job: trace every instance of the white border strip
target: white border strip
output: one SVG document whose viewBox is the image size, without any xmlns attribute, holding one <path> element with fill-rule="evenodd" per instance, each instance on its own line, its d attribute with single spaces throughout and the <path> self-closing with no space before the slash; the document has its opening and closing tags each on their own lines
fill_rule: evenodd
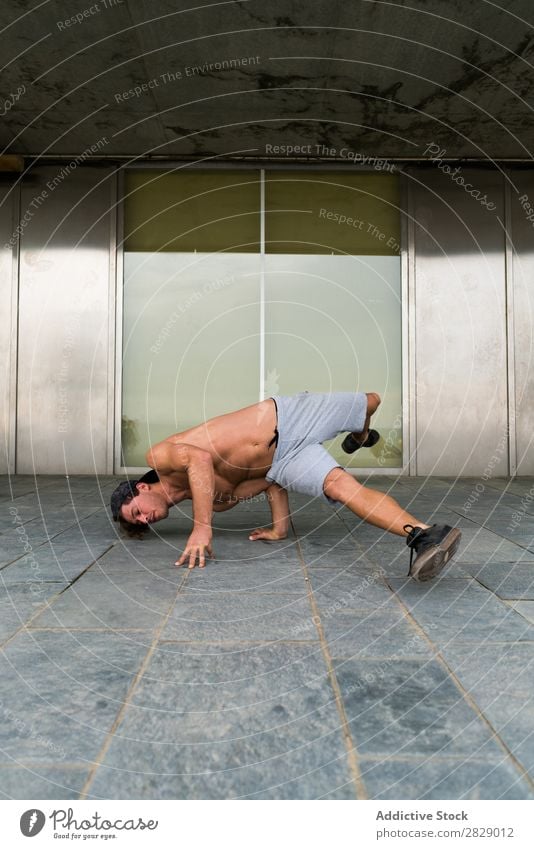
<svg viewBox="0 0 534 849">
<path fill-rule="evenodd" d="M 21 235 L 17 229 L 20 223 L 21 205 L 21 181 L 18 179 L 16 187 L 12 194 L 12 233 L 17 232 L 17 238 L 12 250 L 11 305 L 11 328 L 9 354 L 9 383 L 8 396 L 9 412 L 7 442 L 7 455 L 6 459 L 7 473 L 12 475 L 16 474 L 17 425 L 18 403 L 18 365 L 19 331 L 20 254 Z"/>
<path fill-rule="evenodd" d="M 116 234 L 117 238 L 115 260 L 115 319 L 115 411 L 114 420 L 115 424 L 114 435 L 114 474 L 124 473 L 129 474 L 130 470 L 122 465 L 122 458 L 121 454 L 122 448 L 121 430 L 122 416 L 122 366 L 123 332 L 124 244 L 124 170 L 120 168 L 117 175 L 117 201 Z"/>
<path fill-rule="evenodd" d="M 117 204 L 119 199 L 118 192 L 118 169 L 114 170 L 110 179 L 109 235 L 110 239 L 108 289 L 108 353 L 107 376 L 107 422 L 106 445 L 106 474 L 113 474 L 114 468 L 115 380 L 116 369 L 115 365 L 116 347 L 115 349 L 116 321 L 117 274 L 116 270 L 117 254 Z"/>
</svg>

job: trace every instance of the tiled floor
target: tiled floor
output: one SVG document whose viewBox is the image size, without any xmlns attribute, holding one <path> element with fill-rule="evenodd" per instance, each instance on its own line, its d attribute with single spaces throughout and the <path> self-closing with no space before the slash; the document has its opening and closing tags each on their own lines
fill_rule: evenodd
<svg viewBox="0 0 534 849">
<path fill-rule="evenodd" d="M 215 559 L 204 571 L 176 569 L 173 564 L 187 537 L 191 520 L 178 508 L 143 541 L 120 538 L 106 506 L 115 478 L 0 477 L 0 798 L 212 798 L 534 799 L 534 480 L 528 479 L 486 481 L 470 480 L 372 478 L 373 487 L 389 492 L 421 519 L 460 525 L 464 538 L 456 560 L 438 580 L 421 586 L 406 578 L 409 553 L 402 540 L 362 524 L 350 512 L 292 496 L 294 530 L 289 539 L 278 543 L 248 542 L 247 531 L 268 521 L 267 505 L 260 500 L 216 516 Z"/>
</svg>

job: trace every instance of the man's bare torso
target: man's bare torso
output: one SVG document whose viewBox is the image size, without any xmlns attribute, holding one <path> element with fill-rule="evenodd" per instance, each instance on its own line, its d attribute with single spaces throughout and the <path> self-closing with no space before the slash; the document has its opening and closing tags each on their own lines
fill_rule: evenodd
<svg viewBox="0 0 534 849">
<path fill-rule="evenodd" d="M 237 488 L 240 497 L 256 494 L 266 488 L 265 475 L 272 464 L 275 446 L 272 442 L 277 422 L 276 406 L 272 398 L 233 412 L 213 418 L 202 424 L 168 437 L 165 442 L 193 445 L 211 454 L 215 476 L 216 501 L 224 502 L 233 496 Z M 176 494 L 183 493 L 187 484 L 187 475 L 183 472 L 173 472 L 160 477 L 167 491 L 176 490 Z M 189 494 L 186 489 L 185 498 Z"/>
</svg>

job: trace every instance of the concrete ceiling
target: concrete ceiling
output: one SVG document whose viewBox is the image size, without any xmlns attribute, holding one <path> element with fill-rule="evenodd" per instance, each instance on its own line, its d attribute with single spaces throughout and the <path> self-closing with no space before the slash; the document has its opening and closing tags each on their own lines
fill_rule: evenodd
<svg viewBox="0 0 534 849">
<path fill-rule="evenodd" d="M 284 0 L 240 0 L 231 3 L 188 0 L 63 0 L 8 0 L 0 8 L 2 82 L 0 112 L 0 152 L 50 156 L 77 155 L 90 150 L 103 156 L 190 158 L 308 158 L 318 155 L 330 161 L 355 156 L 426 157 L 431 143 L 451 157 L 531 159 L 534 148 L 533 94 L 534 85 L 534 7 L 531 0 L 507 0 L 505 10 L 490 0 Z M 301 146 L 290 154 L 276 146 Z M 142 93 L 128 95 L 138 85 Z"/>
</svg>

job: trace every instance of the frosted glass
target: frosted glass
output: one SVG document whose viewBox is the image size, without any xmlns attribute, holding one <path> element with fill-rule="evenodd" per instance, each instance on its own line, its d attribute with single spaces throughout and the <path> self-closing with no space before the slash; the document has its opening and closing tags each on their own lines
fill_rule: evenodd
<svg viewBox="0 0 534 849">
<path fill-rule="evenodd" d="M 350 456 L 340 450 L 341 436 L 327 446 L 342 465 L 353 467 L 398 467 L 402 465 L 400 259 L 396 257 L 357 256 L 283 255 L 265 256 L 265 279 L 266 305 L 265 309 L 266 351 L 265 394 L 291 394 L 301 391 L 378 391 L 383 401 L 372 423 L 385 438 L 371 450 L 365 449 Z"/>
<path fill-rule="evenodd" d="M 124 254 L 122 447 L 124 466 L 145 466 L 145 451 L 155 442 L 214 416 L 257 402 L 259 395 L 259 341 L 260 323 L 259 290 L 260 256 L 256 254 L 178 253 L 150 253 L 137 252 Z"/>
</svg>

